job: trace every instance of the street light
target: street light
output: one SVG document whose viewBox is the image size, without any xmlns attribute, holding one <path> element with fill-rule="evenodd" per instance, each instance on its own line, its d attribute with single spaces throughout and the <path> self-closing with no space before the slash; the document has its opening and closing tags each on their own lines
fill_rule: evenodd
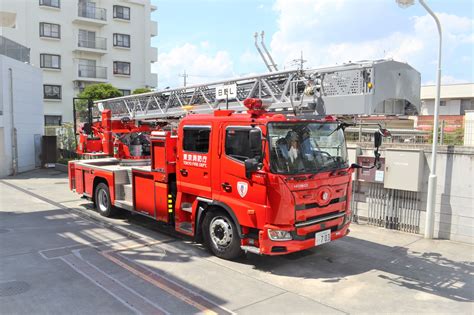
<svg viewBox="0 0 474 315">
<path fill-rule="evenodd" d="M 436 167 L 437 144 L 438 140 L 438 121 L 439 115 L 440 93 L 441 67 L 442 37 L 441 25 L 437 17 L 431 9 L 427 5 L 424 0 L 419 0 L 420 3 L 433 18 L 435 21 L 439 35 L 438 61 L 438 65 L 436 83 L 436 90 L 434 114 L 433 139 L 431 161 L 431 167 L 428 184 L 427 206 L 426 211 L 426 216 L 424 237 L 429 239 L 433 238 L 434 230 L 434 215 L 435 211 L 436 189 L 437 182 Z M 414 0 L 396 0 L 396 1 L 400 7 L 407 7 L 414 4 Z"/>
</svg>

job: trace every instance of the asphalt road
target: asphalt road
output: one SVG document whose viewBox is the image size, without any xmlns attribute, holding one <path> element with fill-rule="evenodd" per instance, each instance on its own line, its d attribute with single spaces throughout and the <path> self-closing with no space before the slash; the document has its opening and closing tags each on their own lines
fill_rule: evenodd
<svg viewBox="0 0 474 315">
<path fill-rule="evenodd" d="M 101 218 L 92 208 L 92 204 L 69 191 L 66 174 L 53 170 L 39 170 L 0 180 L 0 313 L 5 314 L 127 314 L 133 313 L 152 314 L 231 313 L 245 314 L 392 313 L 474 313 L 474 246 L 443 240 L 425 240 L 419 236 L 362 225 L 352 225 L 350 236 L 308 251 L 280 257 L 267 257 L 250 254 L 238 261 L 225 261 L 212 256 L 201 246 L 148 219 L 124 213 L 113 219 Z"/>
</svg>

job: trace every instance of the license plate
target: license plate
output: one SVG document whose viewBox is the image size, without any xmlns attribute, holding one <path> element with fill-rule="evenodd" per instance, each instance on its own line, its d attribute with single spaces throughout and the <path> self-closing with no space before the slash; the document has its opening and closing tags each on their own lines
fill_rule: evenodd
<svg viewBox="0 0 474 315">
<path fill-rule="evenodd" d="M 331 241 L 331 231 L 330 229 L 319 232 L 318 231 L 315 235 L 315 246 L 321 245 L 327 243 Z"/>
</svg>

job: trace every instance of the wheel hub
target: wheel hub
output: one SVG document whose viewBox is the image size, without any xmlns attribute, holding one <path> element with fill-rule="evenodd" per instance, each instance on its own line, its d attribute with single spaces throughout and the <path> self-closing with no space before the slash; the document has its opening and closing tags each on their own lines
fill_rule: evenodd
<svg viewBox="0 0 474 315">
<path fill-rule="evenodd" d="M 103 189 L 101 189 L 98 194 L 98 201 L 99 207 L 101 211 L 106 211 L 108 207 L 108 203 L 107 194 Z"/>
<path fill-rule="evenodd" d="M 211 239 L 215 246 L 226 247 L 231 243 L 233 235 L 232 227 L 230 223 L 225 218 L 221 217 L 216 217 L 211 221 L 210 228 Z"/>
</svg>

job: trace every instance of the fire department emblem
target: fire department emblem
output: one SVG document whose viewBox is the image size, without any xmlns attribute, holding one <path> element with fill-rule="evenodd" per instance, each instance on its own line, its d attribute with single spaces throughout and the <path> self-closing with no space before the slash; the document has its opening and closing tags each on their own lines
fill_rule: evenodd
<svg viewBox="0 0 474 315">
<path fill-rule="evenodd" d="M 239 194 L 242 198 L 245 197 L 248 191 L 248 183 L 244 182 L 237 182 L 237 190 Z"/>
</svg>

